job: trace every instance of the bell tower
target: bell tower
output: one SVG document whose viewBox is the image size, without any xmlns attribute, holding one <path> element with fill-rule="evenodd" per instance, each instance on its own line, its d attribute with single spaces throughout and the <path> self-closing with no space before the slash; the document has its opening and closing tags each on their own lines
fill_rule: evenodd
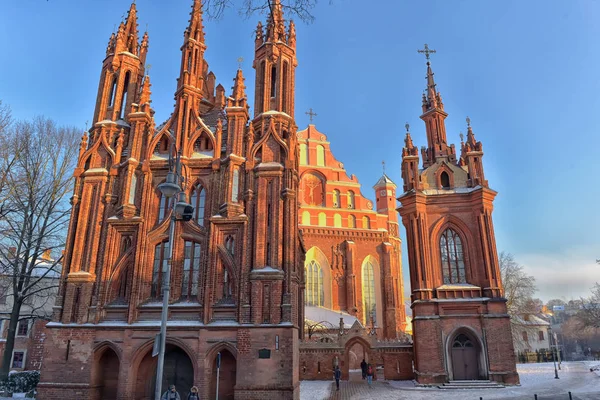
<svg viewBox="0 0 600 400">
<path fill-rule="evenodd" d="M 415 370 L 419 383 L 435 384 L 453 380 L 472 380 L 485 379 L 510 384 L 518 383 L 510 323 L 502 286 L 492 220 L 493 201 L 497 193 L 489 188 L 483 174 L 482 158 L 483 154 L 482 143 L 476 141 L 468 118 L 468 143 L 461 143 L 462 153 L 458 161 L 454 145 L 448 143 L 445 125 L 446 113 L 434 80 L 429 55 L 434 52 L 426 46 L 424 50 L 427 60 L 427 88 L 422 100 L 427 146 L 422 148 L 423 166 L 419 169 L 419 155 L 407 127 L 405 145 L 402 151 L 402 171 L 404 193 L 398 198 L 401 203 L 399 211 L 406 230 L 410 271 L 415 360 Z"/>
</svg>

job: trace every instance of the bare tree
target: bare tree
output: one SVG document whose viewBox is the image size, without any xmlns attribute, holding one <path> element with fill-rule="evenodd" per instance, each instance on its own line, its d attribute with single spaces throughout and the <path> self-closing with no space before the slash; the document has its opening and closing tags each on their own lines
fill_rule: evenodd
<svg viewBox="0 0 600 400">
<path fill-rule="evenodd" d="M 4 202 L 7 208 L 4 216 L 0 220 L 0 274 L 8 283 L 8 333 L 0 370 L 0 382 L 7 379 L 16 334 L 19 321 L 40 318 L 49 318 L 47 305 L 50 291 L 57 289 L 61 257 L 47 257 L 52 252 L 59 253 L 63 247 L 70 211 L 68 196 L 72 190 L 71 172 L 76 159 L 78 147 L 76 129 L 59 127 L 49 119 L 38 117 L 32 121 L 16 122 L 9 127 L 6 135 L 14 139 L 18 153 L 13 154 L 14 161 L 11 165 L 3 164 L 0 176 L 5 176 L 6 196 Z M 5 151 L 10 154 L 11 148 Z"/>
<path fill-rule="evenodd" d="M 503 252 L 499 256 L 499 261 L 502 280 L 504 288 L 505 296 L 507 303 L 508 312 L 510 316 L 526 313 L 534 313 L 539 305 L 537 301 L 534 301 L 533 296 L 537 289 L 535 282 L 535 278 L 524 271 L 524 267 L 516 262 L 512 254 Z"/>
<path fill-rule="evenodd" d="M 330 322 L 326 321 L 315 322 L 309 320 L 305 320 L 305 332 L 309 339 L 313 339 L 313 336 L 320 338 L 329 338 L 334 335 L 331 334 L 335 328 Z"/>
<path fill-rule="evenodd" d="M 528 344 L 522 342 L 526 340 L 525 338 L 536 334 L 537 326 L 529 320 L 529 315 L 538 314 L 541 310 L 542 302 L 538 299 L 533 298 L 536 291 L 535 278 L 524 271 L 524 267 L 515 261 L 513 255 L 502 251 L 499 257 L 499 262 L 502 280 L 504 288 L 508 314 L 510 315 L 513 340 L 516 347 L 528 348 Z M 523 336 L 523 332 L 528 333 Z"/>
<path fill-rule="evenodd" d="M 241 15 L 248 17 L 256 13 L 263 14 L 272 14 L 274 4 L 276 0 L 204 0 L 205 13 L 208 17 L 214 19 L 218 19 L 222 17 L 226 8 L 237 8 Z M 282 0 L 280 1 L 283 12 L 291 18 L 295 16 L 305 22 L 310 23 L 314 21 L 314 15 L 311 13 L 319 0 Z M 330 4 L 333 1 L 329 0 Z"/>
<path fill-rule="evenodd" d="M 579 320 L 584 328 L 600 328 L 600 284 L 596 283 L 591 292 L 591 296 L 581 299 L 580 308 L 577 314 Z"/>
</svg>

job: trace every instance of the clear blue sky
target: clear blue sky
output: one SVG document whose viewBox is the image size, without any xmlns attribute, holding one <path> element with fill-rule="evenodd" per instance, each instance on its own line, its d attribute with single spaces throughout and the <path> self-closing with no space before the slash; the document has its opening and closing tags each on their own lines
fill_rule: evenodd
<svg viewBox="0 0 600 400">
<path fill-rule="evenodd" d="M 432 56 L 432 67 L 449 116 L 447 122 L 448 140 L 457 144 L 459 131 L 466 131 L 465 117 L 470 115 L 476 137 L 484 143 L 484 167 L 491 187 L 498 191 L 494 215 L 498 249 L 510 252 L 537 278 L 540 298 L 579 297 L 600 277 L 600 267 L 593 264 L 600 255 L 600 218 L 597 205 L 600 198 L 599 46 L 600 28 L 600 2 L 593 0 L 432 0 L 426 3 L 403 0 L 378 0 L 375 8 L 360 0 L 320 0 L 313 25 L 297 24 L 298 64 L 296 79 L 296 120 L 301 129 L 309 122 L 304 112 L 311 106 L 318 114 L 315 125 L 331 139 L 333 152 L 364 185 L 363 194 L 374 198 L 371 187 L 381 175 L 381 161 L 385 159 L 389 176 L 401 186 L 400 165 L 405 123 L 409 121 L 416 146 L 425 145 L 424 126 L 419 119 L 421 94 L 425 86 L 425 59 L 415 51 L 427 43 L 438 52 Z M 129 7 L 129 0 L 4 0 L 0 8 L 0 98 L 10 105 L 16 118 L 27 118 L 40 114 L 83 128 L 92 118 L 101 66 L 110 33 Z M 148 63 L 152 64 L 152 98 L 158 124 L 171 113 L 180 60 L 180 48 L 192 0 L 137 0 L 140 31 L 148 25 L 150 40 Z M 237 65 L 236 59 L 242 55 L 250 99 L 253 94 L 254 71 L 250 68 L 254 46 L 253 37 L 258 15 L 245 20 L 232 10 L 219 21 L 206 21 L 207 61 L 219 80 L 229 91 Z"/>
</svg>

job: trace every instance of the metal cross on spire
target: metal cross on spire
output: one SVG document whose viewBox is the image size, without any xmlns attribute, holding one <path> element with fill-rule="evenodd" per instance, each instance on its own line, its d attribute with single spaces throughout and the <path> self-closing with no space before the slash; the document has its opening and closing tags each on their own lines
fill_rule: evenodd
<svg viewBox="0 0 600 400">
<path fill-rule="evenodd" d="M 385 162 L 383 159 L 382 164 L 383 173 L 385 176 Z"/>
<path fill-rule="evenodd" d="M 146 75 L 149 75 L 150 71 L 152 67 L 152 65 L 150 64 L 146 64 L 145 68 L 146 70 Z"/>
<path fill-rule="evenodd" d="M 424 44 L 424 49 L 420 50 L 416 50 L 419 52 L 417 53 L 425 54 L 427 62 L 429 62 L 430 58 L 430 54 L 432 54 L 436 53 L 436 50 L 429 49 L 428 44 Z"/>
<path fill-rule="evenodd" d="M 406 122 L 405 127 L 405 128 L 408 134 L 410 127 L 410 126 L 408 122 Z"/>
<path fill-rule="evenodd" d="M 238 69 L 242 69 L 242 64 L 244 60 L 243 57 L 239 57 L 237 60 L 238 64 Z"/>
<path fill-rule="evenodd" d="M 318 115 L 312 111 L 314 110 L 311 107 L 308 112 L 305 112 L 306 115 L 309 115 L 310 122 L 312 125 L 313 119 L 314 117 Z"/>
</svg>

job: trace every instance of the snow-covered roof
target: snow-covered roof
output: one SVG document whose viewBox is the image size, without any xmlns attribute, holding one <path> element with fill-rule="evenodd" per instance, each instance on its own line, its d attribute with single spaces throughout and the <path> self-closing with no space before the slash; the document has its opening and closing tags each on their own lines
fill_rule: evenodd
<svg viewBox="0 0 600 400">
<path fill-rule="evenodd" d="M 344 323 L 344 327 L 349 329 L 357 321 L 356 317 L 346 313 L 329 309 L 328 308 L 313 306 L 305 306 L 305 319 L 316 323 L 321 322 L 326 322 L 330 324 L 335 328 L 339 327 L 340 317 L 343 318 Z"/>
</svg>

